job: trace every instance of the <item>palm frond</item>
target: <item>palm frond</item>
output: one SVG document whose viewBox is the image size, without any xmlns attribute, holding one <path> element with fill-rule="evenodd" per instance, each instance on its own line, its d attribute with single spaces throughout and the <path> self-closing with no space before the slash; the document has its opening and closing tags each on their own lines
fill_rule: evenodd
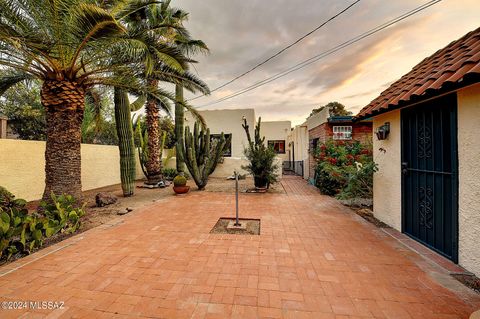
<svg viewBox="0 0 480 319">
<path fill-rule="evenodd" d="M 28 74 L 15 72 L 16 73 L 10 72 L 3 72 L 0 76 L 0 95 L 3 95 L 4 92 L 15 85 L 20 82 L 27 80 L 32 79 L 32 76 Z"/>
</svg>

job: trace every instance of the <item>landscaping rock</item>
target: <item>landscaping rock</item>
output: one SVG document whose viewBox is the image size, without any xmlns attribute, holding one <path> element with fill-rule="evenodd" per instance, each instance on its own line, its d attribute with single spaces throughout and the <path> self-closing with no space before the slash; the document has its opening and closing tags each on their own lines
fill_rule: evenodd
<svg viewBox="0 0 480 319">
<path fill-rule="evenodd" d="M 99 193 L 95 196 L 96 206 L 98 207 L 102 207 L 116 203 L 118 199 L 117 198 L 115 195 L 108 193 Z"/>
</svg>

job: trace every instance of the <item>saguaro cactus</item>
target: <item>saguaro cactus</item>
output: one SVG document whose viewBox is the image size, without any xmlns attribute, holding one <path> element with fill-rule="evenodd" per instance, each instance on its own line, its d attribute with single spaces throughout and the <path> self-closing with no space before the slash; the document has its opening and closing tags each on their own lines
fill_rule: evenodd
<svg viewBox="0 0 480 319">
<path fill-rule="evenodd" d="M 212 174 L 224 152 L 224 149 L 227 142 L 223 133 L 221 134 L 220 138 L 213 141 L 210 140 L 210 129 L 199 129 L 199 123 L 195 122 L 193 134 L 188 126 L 185 129 L 184 143 L 179 148 L 185 161 L 186 166 L 195 182 L 199 190 L 203 190 L 208 182 L 208 176 Z"/>
<path fill-rule="evenodd" d="M 115 118 L 117 133 L 119 141 L 120 162 L 121 184 L 124 196 L 126 197 L 134 195 L 136 170 L 135 149 L 134 144 L 132 123 L 130 116 L 130 105 L 127 92 L 118 88 L 114 88 Z"/>
</svg>

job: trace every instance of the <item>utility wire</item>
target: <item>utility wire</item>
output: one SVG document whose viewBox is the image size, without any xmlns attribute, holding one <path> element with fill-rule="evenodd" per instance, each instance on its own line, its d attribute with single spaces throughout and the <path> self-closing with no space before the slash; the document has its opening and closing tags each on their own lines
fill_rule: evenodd
<svg viewBox="0 0 480 319">
<path fill-rule="evenodd" d="M 279 51 L 262 62 L 256 65 L 247 71 L 235 77 L 229 81 L 211 90 L 210 93 L 212 93 L 232 83 L 250 73 L 256 69 L 262 66 L 271 60 L 282 54 L 284 52 L 297 44 L 336 18 L 347 11 L 356 4 L 362 0 L 357 0 L 345 8 L 344 9 L 328 19 L 314 29 L 309 32 L 298 39 L 294 42 L 285 47 Z M 196 97 L 194 97 L 186 101 L 193 101 L 206 95 L 203 94 Z"/>
<path fill-rule="evenodd" d="M 362 40 L 395 24 L 419 12 L 424 10 L 433 5 L 442 1 L 443 0 L 433 0 L 424 4 L 374 28 L 330 49 L 301 62 L 285 70 L 263 80 L 257 82 L 243 89 L 217 100 L 198 107 L 199 108 L 210 106 L 230 99 L 250 91 L 274 81 L 296 71 L 301 69 L 342 49 Z"/>
</svg>

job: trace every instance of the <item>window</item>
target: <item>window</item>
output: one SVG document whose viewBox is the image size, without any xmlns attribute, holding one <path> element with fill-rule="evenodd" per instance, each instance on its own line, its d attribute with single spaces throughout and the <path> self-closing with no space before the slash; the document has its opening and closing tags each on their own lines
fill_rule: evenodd
<svg viewBox="0 0 480 319">
<path fill-rule="evenodd" d="M 336 140 L 348 140 L 352 139 L 352 126 L 333 126 L 333 139 Z"/>
<path fill-rule="evenodd" d="M 224 136 L 226 140 L 225 150 L 223 156 L 226 157 L 231 157 L 232 155 L 232 149 L 231 144 L 232 138 L 232 134 L 224 134 Z M 211 142 L 213 142 L 215 140 L 219 140 L 221 136 L 221 134 L 211 134 L 210 137 Z"/>
<path fill-rule="evenodd" d="M 317 148 L 318 147 L 319 139 L 320 138 L 313 138 L 315 139 L 310 139 L 309 148 L 309 152 L 313 154 Z"/>
<path fill-rule="evenodd" d="M 280 154 L 285 154 L 285 140 L 269 140 L 268 143 L 268 147 L 270 147 L 274 149 L 275 153 Z"/>
</svg>

